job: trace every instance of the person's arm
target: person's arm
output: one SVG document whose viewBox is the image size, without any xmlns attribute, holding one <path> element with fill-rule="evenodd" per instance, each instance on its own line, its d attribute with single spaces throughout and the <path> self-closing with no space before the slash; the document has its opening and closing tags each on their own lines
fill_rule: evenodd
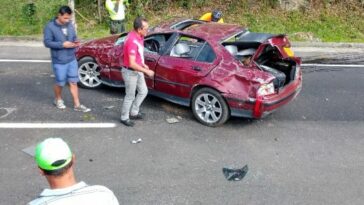
<svg viewBox="0 0 364 205">
<path fill-rule="evenodd" d="M 136 56 L 138 51 L 138 47 L 137 43 L 133 42 L 129 42 L 132 41 L 132 40 L 128 38 L 125 43 L 124 46 L 126 46 L 127 44 L 126 53 L 123 54 L 126 55 L 129 57 L 129 67 L 136 71 L 139 71 L 144 73 L 150 77 L 153 77 L 154 73 L 154 71 L 150 70 L 149 69 L 144 63 L 143 67 L 136 63 Z"/>
<path fill-rule="evenodd" d="M 153 77 L 154 75 L 154 71 L 150 70 L 148 66 L 144 64 L 145 65 L 141 66 L 140 65 L 136 63 L 136 58 L 135 54 L 129 54 L 129 67 L 136 71 L 139 71 L 144 73 L 150 77 Z"/>
<path fill-rule="evenodd" d="M 116 15 L 116 12 L 114 10 L 115 5 L 113 4 L 111 0 L 106 0 L 105 6 L 108 11 L 110 15 Z"/>
<path fill-rule="evenodd" d="M 51 30 L 48 26 L 49 25 L 47 25 L 44 30 L 44 36 L 43 41 L 44 45 L 48 48 L 57 49 L 62 49 L 63 47 L 63 42 L 59 41 L 54 41 L 53 38 L 53 34 Z"/>
<path fill-rule="evenodd" d="M 65 42 L 59 41 L 55 41 L 53 37 L 53 34 L 51 30 L 47 25 L 44 30 L 44 39 L 43 41 L 44 45 L 48 48 L 55 49 L 72 48 L 78 47 L 77 46 L 75 43 L 68 41 L 63 41 Z"/>
</svg>

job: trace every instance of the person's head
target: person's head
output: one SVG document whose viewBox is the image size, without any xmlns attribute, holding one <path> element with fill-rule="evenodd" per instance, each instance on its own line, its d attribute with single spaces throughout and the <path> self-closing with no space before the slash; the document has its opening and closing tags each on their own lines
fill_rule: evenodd
<svg viewBox="0 0 364 205">
<path fill-rule="evenodd" d="M 248 66 L 250 64 L 252 56 L 244 56 L 241 61 L 242 61 L 242 63 L 246 66 Z"/>
<path fill-rule="evenodd" d="M 68 6 L 61 6 L 58 12 L 57 19 L 59 23 L 63 25 L 69 23 L 71 20 L 72 15 L 72 11 L 70 7 Z"/>
<path fill-rule="evenodd" d="M 217 22 L 221 19 L 222 15 L 222 12 L 219 10 L 215 10 L 212 12 L 211 21 L 216 22 Z"/>
<path fill-rule="evenodd" d="M 70 171 L 72 167 L 74 159 L 74 155 L 72 154 L 71 150 L 65 141 L 60 138 L 48 138 L 41 142 L 36 146 L 35 155 L 35 160 L 42 174 L 47 177 L 61 177 Z"/>
<path fill-rule="evenodd" d="M 251 62 L 252 57 L 256 51 L 256 49 L 252 48 L 248 48 L 250 49 L 246 49 L 239 52 L 238 53 L 237 55 L 241 57 L 241 61 L 244 65 L 248 66 Z"/>
<path fill-rule="evenodd" d="M 147 35 L 149 27 L 148 23 L 146 19 L 142 17 L 137 17 L 134 21 L 133 25 L 134 29 L 139 35 L 143 36 L 143 37 Z"/>
</svg>

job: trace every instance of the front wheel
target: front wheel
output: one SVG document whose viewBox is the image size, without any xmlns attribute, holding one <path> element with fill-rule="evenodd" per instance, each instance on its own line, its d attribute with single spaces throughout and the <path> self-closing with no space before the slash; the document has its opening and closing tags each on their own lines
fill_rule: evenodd
<svg viewBox="0 0 364 205">
<path fill-rule="evenodd" d="M 85 88 L 96 88 L 101 86 L 102 82 L 101 83 L 100 73 L 100 69 L 99 65 L 95 62 L 93 58 L 89 57 L 85 57 L 78 61 L 78 71 L 79 77 L 80 83 L 79 81 L 79 86 Z"/>
<path fill-rule="evenodd" d="M 220 93 L 210 88 L 202 88 L 196 92 L 193 96 L 192 101 L 192 109 L 193 113 L 197 120 L 203 124 L 208 126 L 215 127 L 224 124 L 228 119 L 230 115 L 228 105 L 220 94 Z"/>
</svg>

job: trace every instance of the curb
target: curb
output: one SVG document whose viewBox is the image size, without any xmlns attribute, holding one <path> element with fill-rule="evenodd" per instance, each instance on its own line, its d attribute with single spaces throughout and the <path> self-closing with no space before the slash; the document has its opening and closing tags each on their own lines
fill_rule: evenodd
<svg viewBox="0 0 364 205">
<path fill-rule="evenodd" d="M 292 46 L 295 47 L 318 47 L 325 48 L 323 47 L 338 48 L 363 48 L 364 50 L 364 43 L 353 43 L 337 42 L 339 43 L 333 42 L 292 42 Z M 7 42 L 15 42 L 22 41 L 22 42 L 26 41 L 37 42 L 41 42 L 42 44 L 43 38 L 42 36 L 0 36 L 0 41 Z M 86 41 L 92 39 L 81 39 L 81 41 Z"/>
<path fill-rule="evenodd" d="M 336 48 L 363 48 L 364 50 L 364 43 L 352 43 L 338 42 L 340 43 L 332 42 L 292 42 L 292 46 L 295 47 L 318 47 L 325 48 L 323 47 Z"/>
<path fill-rule="evenodd" d="M 10 42 L 25 41 L 29 41 L 42 42 L 43 38 L 40 36 L 0 36 L 0 41 Z"/>
</svg>

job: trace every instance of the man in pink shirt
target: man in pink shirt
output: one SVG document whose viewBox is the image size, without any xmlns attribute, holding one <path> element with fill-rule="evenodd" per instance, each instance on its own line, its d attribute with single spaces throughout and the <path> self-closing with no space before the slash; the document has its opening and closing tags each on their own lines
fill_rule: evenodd
<svg viewBox="0 0 364 205">
<path fill-rule="evenodd" d="M 121 123 L 127 126 L 134 126 L 134 122 L 130 120 L 134 120 L 143 119 L 144 114 L 139 111 L 140 106 L 143 101 L 148 93 L 148 89 L 144 78 L 144 74 L 150 77 L 154 77 L 154 71 L 150 70 L 148 66 L 144 62 L 144 38 L 147 34 L 149 26 L 147 20 L 141 17 L 137 17 L 134 21 L 134 30 L 129 33 L 124 43 L 123 52 L 123 58 L 124 66 L 122 69 L 122 75 L 125 85 L 125 92 L 126 94 L 123 102 L 121 114 Z M 136 96 L 136 91 L 138 92 Z"/>
</svg>

